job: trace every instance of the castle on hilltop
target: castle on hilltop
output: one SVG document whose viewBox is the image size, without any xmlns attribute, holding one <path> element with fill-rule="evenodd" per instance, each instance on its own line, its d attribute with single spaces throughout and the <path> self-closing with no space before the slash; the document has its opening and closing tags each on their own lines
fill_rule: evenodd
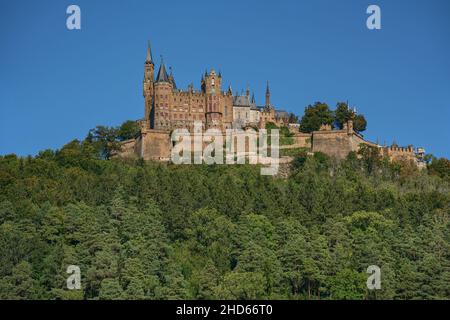
<svg viewBox="0 0 450 320">
<path fill-rule="evenodd" d="M 291 144 L 280 146 L 280 149 L 288 149 L 301 148 L 308 150 L 312 153 L 321 152 L 338 159 L 344 159 L 350 152 L 359 150 L 362 144 L 379 149 L 381 155 L 389 157 L 393 161 L 407 161 L 415 163 L 419 167 L 425 167 L 423 148 L 400 147 L 395 143 L 391 146 L 384 146 L 365 140 L 362 135 L 354 130 L 352 121 L 348 121 L 341 130 L 333 130 L 330 125 L 322 125 L 320 130 L 309 133 L 300 133 L 298 123 L 290 123 L 289 113 L 272 106 L 269 86 L 267 82 L 264 106 L 258 106 L 255 101 L 254 94 L 250 95 L 249 88 L 244 92 L 234 94 L 230 85 L 226 91 L 222 91 L 222 75 L 213 69 L 204 73 L 201 78 L 201 89 L 197 91 L 192 83 L 188 86 L 187 90 L 178 89 L 171 67 L 168 74 L 163 58 L 155 78 L 155 66 L 150 46 L 148 45 L 144 68 L 143 90 L 144 102 L 144 118 L 138 121 L 140 128 L 140 132 L 135 138 L 122 142 L 121 151 L 116 155 L 120 157 L 134 157 L 146 160 L 169 161 L 173 144 L 171 140 L 171 132 L 178 128 L 188 129 L 189 133 L 194 127 L 194 123 L 201 124 L 203 131 L 213 127 L 224 133 L 228 129 L 241 129 L 252 128 L 256 130 L 266 128 L 267 124 L 271 123 L 279 127 L 283 126 L 288 127 L 291 134 Z"/>
<path fill-rule="evenodd" d="M 250 126 L 257 128 L 264 128 L 267 122 L 271 122 L 277 125 L 288 125 L 288 114 L 282 110 L 278 110 L 271 104 L 269 84 L 267 83 L 264 106 L 257 106 L 254 95 L 250 95 L 250 88 L 240 94 L 234 94 L 230 84 L 226 91 L 222 90 L 222 75 L 213 69 L 209 72 L 205 71 L 201 78 L 201 89 L 196 91 L 191 83 L 186 90 L 178 89 L 171 68 L 169 75 L 162 58 L 156 78 L 155 77 L 155 66 L 149 43 L 147 50 L 143 87 L 143 92 L 145 104 L 145 115 L 142 124 L 143 128 L 159 130 L 172 130 L 176 128 L 192 128 L 195 121 L 201 121 L 204 129 L 215 127 L 220 129 L 243 128 Z"/>
</svg>

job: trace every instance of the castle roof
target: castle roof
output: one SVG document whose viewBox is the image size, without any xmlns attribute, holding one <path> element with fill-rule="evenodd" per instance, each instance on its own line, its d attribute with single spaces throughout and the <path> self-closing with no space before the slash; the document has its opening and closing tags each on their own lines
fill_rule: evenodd
<svg viewBox="0 0 450 320">
<path fill-rule="evenodd" d="M 250 102 L 247 96 L 241 95 L 237 96 L 235 96 L 233 100 L 233 104 L 236 106 L 250 106 Z"/>
<path fill-rule="evenodd" d="M 148 45 L 146 59 L 146 64 L 150 64 L 154 62 L 153 61 L 151 50 L 150 42 L 149 40 Z"/>
<path fill-rule="evenodd" d="M 233 99 L 233 104 L 234 106 L 249 107 L 255 107 L 254 96 L 252 100 L 250 100 L 249 96 L 245 95 L 238 95 L 240 96 L 235 96 Z"/>
<path fill-rule="evenodd" d="M 157 76 L 156 82 L 166 82 L 170 83 L 170 80 L 168 75 L 166 71 L 166 70 L 162 57 L 161 58 L 161 63 Z"/>
</svg>

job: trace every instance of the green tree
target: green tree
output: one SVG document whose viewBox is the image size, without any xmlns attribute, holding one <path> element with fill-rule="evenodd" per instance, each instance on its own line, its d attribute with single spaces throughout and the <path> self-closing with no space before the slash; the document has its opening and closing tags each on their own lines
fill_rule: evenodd
<svg viewBox="0 0 450 320">
<path fill-rule="evenodd" d="M 99 295 L 99 299 L 104 300 L 119 300 L 124 299 L 124 294 L 123 289 L 117 279 L 107 278 L 103 280 L 102 279 Z"/>
<path fill-rule="evenodd" d="M 364 116 L 357 114 L 352 110 L 348 107 L 347 103 L 341 102 L 337 104 L 335 112 L 335 119 L 334 123 L 337 128 L 342 129 L 349 120 L 353 120 L 353 129 L 358 132 L 362 132 L 366 130 L 367 122 Z"/>
<path fill-rule="evenodd" d="M 357 116 L 356 114 L 353 120 L 353 129 L 358 132 L 362 132 L 366 130 L 367 126 L 367 122 L 364 116 L 359 114 Z"/>
<path fill-rule="evenodd" d="M 449 179 L 450 177 L 450 160 L 443 158 L 433 158 L 432 162 L 428 166 L 429 173 L 440 177 L 445 179 Z"/>
<path fill-rule="evenodd" d="M 91 129 L 89 137 L 96 149 L 99 153 L 102 158 L 106 159 L 110 159 L 113 153 L 120 150 L 120 143 L 118 140 L 118 129 L 113 127 L 97 126 L 95 129 Z"/>
<path fill-rule="evenodd" d="M 225 275 L 223 280 L 217 289 L 217 293 L 216 294 L 219 299 L 242 300 L 249 300 L 264 299 L 265 297 L 266 283 L 264 275 L 258 272 L 246 272 L 234 271 Z"/>
<path fill-rule="evenodd" d="M 26 300 L 35 299 L 38 297 L 39 289 L 38 283 L 33 277 L 32 266 L 26 261 L 22 261 L 12 269 L 12 274 L 0 280 L 0 299 L 17 300 Z"/>
<path fill-rule="evenodd" d="M 331 298 L 338 300 L 359 300 L 364 299 L 366 290 L 366 283 L 367 275 L 363 273 L 359 273 L 353 270 L 348 269 L 344 269 L 336 274 L 336 275 L 330 278 L 330 288 Z"/>
<path fill-rule="evenodd" d="M 308 133 L 319 130 L 322 124 L 332 125 L 334 121 L 334 117 L 333 113 L 329 108 L 327 104 L 319 102 L 317 102 L 313 105 L 310 105 L 306 108 L 303 116 L 300 122 L 300 131 L 303 132 Z"/>
<path fill-rule="evenodd" d="M 135 138 L 136 136 L 140 131 L 140 127 L 138 123 L 135 121 L 129 120 L 122 123 L 122 125 L 118 128 L 117 132 L 117 136 L 120 141 L 123 141 Z"/>
</svg>

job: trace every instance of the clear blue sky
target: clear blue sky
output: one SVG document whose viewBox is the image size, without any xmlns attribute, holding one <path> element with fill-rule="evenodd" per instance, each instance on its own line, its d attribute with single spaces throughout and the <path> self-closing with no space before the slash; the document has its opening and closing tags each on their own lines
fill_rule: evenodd
<svg viewBox="0 0 450 320">
<path fill-rule="evenodd" d="M 270 81 L 273 104 L 302 115 L 304 107 L 317 101 L 325 102 L 334 107 L 337 102 L 347 100 L 366 116 L 369 124 L 365 136 L 370 140 L 390 143 L 395 139 L 400 145 L 415 144 L 438 156 L 450 156 L 450 0 L 411 0 L 380 1 L 376 0 L 241 1 L 137 1 L 63 0 L 43 1 L 1 0 L 0 5 L 0 154 L 15 153 L 21 155 L 35 154 L 40 150 L 60 147 L 71 140 L 84 138 L 89 129 L 99 125 L 117 125 L 128 119 L 137 119 L 143 117 L 142 79 L 147 40 L 151 39 L 154 59 L 163 53 L 166 64 L 173 66 L 177 86 L 185 88 L 192 80 L 198 89 L 202 72 L 212 67 L 222 71 L 224 84 L 239 90 L 249 84 L 254 91 L 258 103 L 263 103 L 265 82 Z M 81 6 L 82 28 L 79 32 L 66 30 L 66 7 L 72 3 Z M 372 32 L 366 28 L 366 8 L 371 4 L 380 5 L 382 13 L 382 30 Z"/>
</svg>

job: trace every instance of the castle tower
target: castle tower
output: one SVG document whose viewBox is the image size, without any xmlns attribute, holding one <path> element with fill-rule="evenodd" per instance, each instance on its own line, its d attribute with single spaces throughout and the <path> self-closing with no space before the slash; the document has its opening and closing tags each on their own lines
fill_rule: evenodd
<svg viewBox="0 0 450 320">
<path fill-rule="evenodd" d="M 220 108 L 222 95 L 221 94 L 221 84 L 222 80 L 221 75 L 217 75 L 213 68 L 209 74 L 206 71 L 203 81 L 202 86 L 206 99 L 206 123 L 207 127 L 221 127 L 222 123 L 222 113 Z"/>
<path fill-rule="evenodd" d="M 148 130 L 151 124 L 150 119 L 151 114 L 153 105 L 154 85 L 154 65 L 151 50 L 150 41 L 148 44 L 147 52 L 144 69 L 143 89 L 144 103 L 144 125 Z"/>
<path fill-rule="evenodd" d="M 173 98 L 173 84 L 170 79 L 170 77 L 167 73 L 165 65 L 162 56 L 161 58 L 161 64 L 154 85 L 154 93 L 155 91 L 154 99 L 155 104 L 154 112 L 152 128 L 156 129 L 165 130 L 170 130 L 171 126 L 171 113 Z"/>
<path fill-rule="evenodd" d="M 265 96 L 265 107 L 268 108 L 271 106 L 270 101 L 270 95 L 269 82 L 267 81 L 266 91 Z"/>
</svg>

